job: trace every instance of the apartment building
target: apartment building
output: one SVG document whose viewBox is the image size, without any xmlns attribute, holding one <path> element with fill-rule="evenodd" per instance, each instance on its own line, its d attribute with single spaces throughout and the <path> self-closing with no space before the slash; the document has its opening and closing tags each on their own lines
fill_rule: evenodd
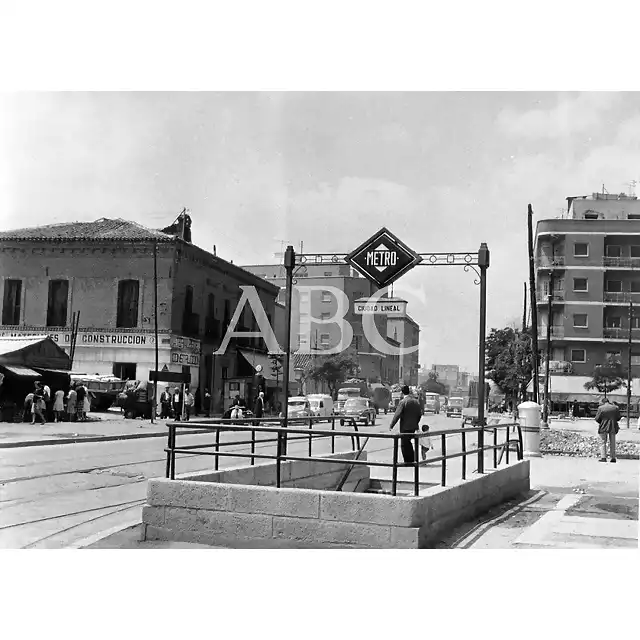
<svg viewBox="0 0 640 640">
<path fill-rule="evenodd" d="M 542 220 L 537 223 L 535 249 L 539 343 L 543 366 L 547 348 L 547 325 L 551 322 L 550 377 L 550 398 L 556 402 L 593 402 L 597 400 L 596 393 L 584 390 L 584 384 L 593 374 L 596 366 L 604 363 L 608 355 L 616 356 L 626 367 L 629 351 L 628 340 L 631 331 L 632 344 L 631 351 L 632 376 L 640 376 L 640 348 L 637 343 L 640 333 L 640 222 L 640 203 L 635 196 L 594 193 L 589 196 L 568 198 L 568 218 Z M 622 389 L 615 393 L 624 401 L 626 390 Z M 633 301 L 634 313 L 629 317 L 629 306 Z M 549 320 L 549 297 L 551 293 L 551 316 Z M 632 390 L 635 397 L 638 390 L 634 385 Z"/>
</svg>

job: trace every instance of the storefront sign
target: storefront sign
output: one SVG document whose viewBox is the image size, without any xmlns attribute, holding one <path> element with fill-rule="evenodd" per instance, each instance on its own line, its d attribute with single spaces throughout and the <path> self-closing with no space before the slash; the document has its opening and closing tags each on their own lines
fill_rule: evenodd
<svg viewBox="0 0 640 640">
<path fill-rule="evenodd" d="M 200 341 L 196 339 L 189 338 L 180 336 L 171 336 L 171 348 L 179 351 L 200 354 Z"/>
<path fill-rule="evenodd" d="M 200 358 L 199 354 L 171 350 L 171 363 L 184 366 L 186 365 L 191 366 L 198 367 L 200 363 Z"/>
</svg>

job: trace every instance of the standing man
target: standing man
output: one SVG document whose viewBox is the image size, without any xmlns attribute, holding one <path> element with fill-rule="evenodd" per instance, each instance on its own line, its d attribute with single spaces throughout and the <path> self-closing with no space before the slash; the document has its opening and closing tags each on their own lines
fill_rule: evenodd
<svg viewBox="0 0 640 640">
<path fill-rule="evenodd" d="M 262 418 L 264 415 L 264 393 L 260 392 L 256 400 L 254 407 L 254 415 L 256 419 Z M 255 426 L 259 426 L 261 424 L 258 422 L 254 422 Z"/>
<path fill-rule="evenodd" d="M 195 398 L 188 387 L 187 387 L 185 391 L 184 401 L 185 411 L 185 419 L 189 422 L 190 416 L 194 412 Z"/>
<path fill-rule="evenodd" d="M 182 415 L 182 393 L 180 388 L 176 387 L 172 396 L 172 407 L 174 415 L 174 420 L 181 421 Z"/>
<path fill-rule="evenodd" d="M 400 421 L 400 430 L 401 434 L 414 434 L 419 427 L 419 422 L 422 415 L 419 402 L 416 398 L 412 396 L 408 384 L 402 387 L 403 398 L 398 404 L 396 411 L 390 425 L 390 430 L 392 430 L 397 422 Z M 401 450 L 405 464 L 412 464 L 414 461 L 414 453 L 412 437 L 401 437 Z"/>
<path fill-rule="evenodd" d="M 171 395 L 169 387 L 167 386 L 160 396 L 161 412 L 161 419 L 169 419 L 171 414 Z"/>
<path fill-rule="evenodd" d="M 610 450 L 610 463 L 616 463 L 616 435 L 619 431 L 620 411 L 617 405 L 610 402 L 606 396 L 602 400 L 595 417 L 596 422 L 599 423 L 598 432 L 602 441 L 600 462 L 607 462 L 607 440 L 609 440 Z"/>
</svg>

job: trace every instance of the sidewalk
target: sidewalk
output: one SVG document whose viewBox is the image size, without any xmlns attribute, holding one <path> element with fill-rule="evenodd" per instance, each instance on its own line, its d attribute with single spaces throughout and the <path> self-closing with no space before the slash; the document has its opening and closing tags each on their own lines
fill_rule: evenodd
<svg viewBox="0 0 640 640">
<path fill-rule="evenodd" d="M 550 429 L 559 429 L 594 435 L 598 435 L 598 424 L 592 419 L 586 419 L 582 418 L 574 421 L 568 420 L 550 420 L 549 425 Z M 619 422 L 619 432 L 616 437 L 618 441 L 640 442 L 640 429 L 637 428 L 637 420 L 631 420 L 630 427 L 627 427 L 627 422 L 625 417 Z"/>
</svg>

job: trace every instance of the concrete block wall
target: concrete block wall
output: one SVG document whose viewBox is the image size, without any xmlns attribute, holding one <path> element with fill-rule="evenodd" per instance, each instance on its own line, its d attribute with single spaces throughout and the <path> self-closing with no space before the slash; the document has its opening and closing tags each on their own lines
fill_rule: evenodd
<svg viewBox="0 0 640 640">
<path fill-rule="evenodd" d="M 223 546 L 318 548 L 409 548 L 428 547 L 444 531 L 490 507 L 529 489 L 529 461 L 523 461 L 472 477 L 456 485 L 429 489 L 426 495 L 415 497 L 396 497 L 388 495 L 341 492 L 319 488 L 302 488 L 297 485 L 318 483 L 331 487 L 328 478 L 342 473 L 327 470 L 330 463 L 291 461 L 286 474 L 285 487 L 264 486 L 275 472 L 273 462 L 252 467 L 197 474 L 175 480 L 152 480 L 149 484 L 147 503 L 143 510 L 144 538 L 177 540 Z M 368 467 L 358 467 L 352 472 L 360 476 L 354 483 L 368 483 Z M 311 475 L 319 463 L 327 473 Z M 243 484 L 253 479 L 254 484 Z"/>
</svg>

